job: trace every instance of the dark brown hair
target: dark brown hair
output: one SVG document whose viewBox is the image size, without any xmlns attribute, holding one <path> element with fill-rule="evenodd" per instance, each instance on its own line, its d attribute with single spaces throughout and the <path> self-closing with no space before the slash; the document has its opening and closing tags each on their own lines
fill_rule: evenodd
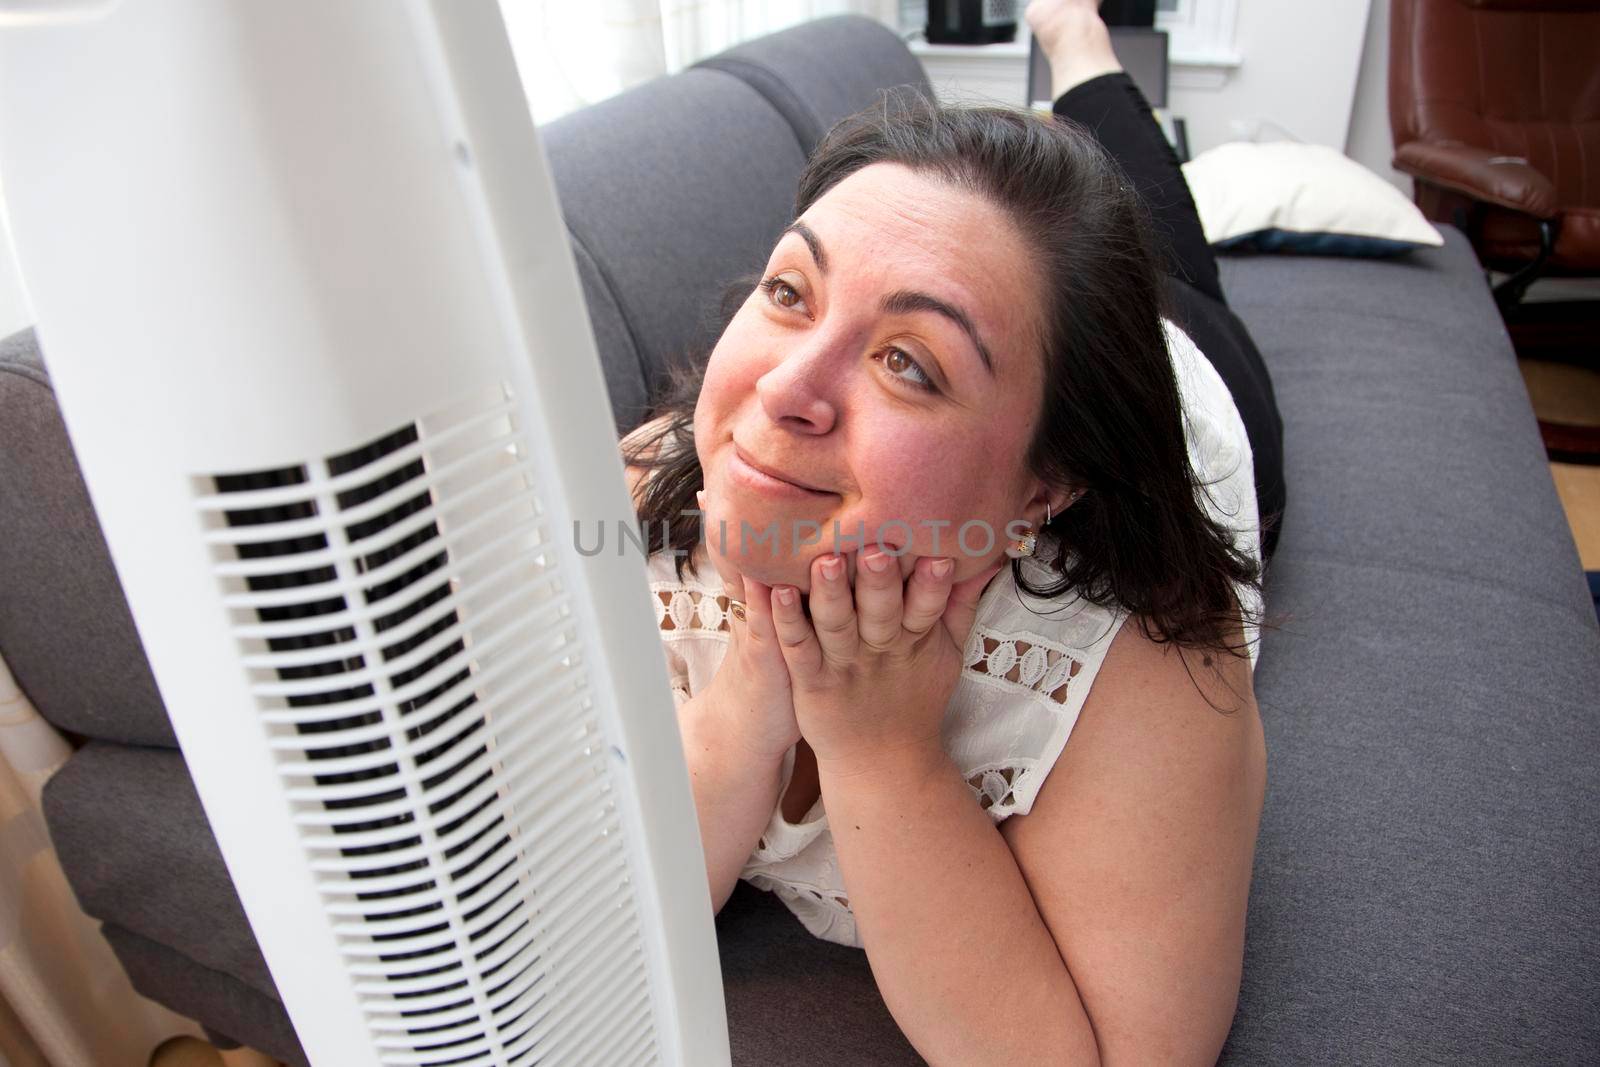
<svg viewBox="0 0 1600 1067">
<path fill-rule="evenodd" d="M 796 218 L 844 178 L 874 163 L 894 162 L 970 191 L 1004 209 L 1033 250 L 1044 313 L 1044 382 L 1027 461 L 1034 474 L 1052 486 L 1084 486 L 1084 496 L 1037 532 L 1054 549 L 1056 580 L 1041 588 L 1030 583 L 1018 561 L 1012 564 L 1016 584 L 1031 595 L 1050 598 L 1070 591 L 1099 605 L 1118 606 L 1134 614 L 1151 640 L 1243 653 L 1233 634 L 1241 609 L 1233 584 L 1259 589 L 1260 568 L 1205 511 L 1188 457 L 1178 387 L 1162 327 L 1163 301 L 1158 254 L 1143 203 L 1117 164 L 1088 132 L 1068 122 L 1000 108 L 938 106 L 912 90 L 900 90 L 835 126 L 817 147 L 799 181 Z M 694 496 L 704 483 L 692 436 L 694 412 L 709 353 L 673 369 L 651 416 L 665 418 L 657 429 L 631 442 L 625 460 L 652 472 L 642 491 L 637 516 L 646 522 L 652 552 L 668 547 L 685 550 L 676 560 L 679 576 L 701 535 Z M 721 314 L 725 324 L 760 280 L 753 277 L 725 293 Z"/>
</svg>

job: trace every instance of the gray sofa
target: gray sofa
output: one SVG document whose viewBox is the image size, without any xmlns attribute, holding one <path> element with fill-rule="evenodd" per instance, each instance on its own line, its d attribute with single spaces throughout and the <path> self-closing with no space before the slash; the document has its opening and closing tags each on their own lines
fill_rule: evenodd
<svg viewBox="0 0 1600 1067">
<path fill-rule="evenodd" d="M 1223 1061 L 1243 1064 L 1600 1063 L 1600 774 L 1600 635 L 1507 339 L 1466 241 L 1450 230 L 1445 248 L 1388 261 L 1271 257 L 1225 261 L 1226 290 L 1269 362 L 1284 417 L 1290 508 L 1266 591 L 1278 624 L 1265 635 L 1256 681 L 1270 753 L 1239 1010 Z M 0 653 L 43 715 L 83 743 L 46 790 L 48 826 L 83 908 L 98 919 L 139 989 L 182 1013 L 295 1064 L 304 1062 L 187 776 L 86 497 L 31 332 L 0 346 Z M 719 288 L 760 265 L 788 215 L 803 158 L 827 126 L 893 84 L 926 84 L 919 66 L 893 34 L 866 20 L 844 17 L 775 35 L 552 124 L 545 131 L 622 432 L 636 422 L 665 362 L 709 344 Z M 718 920 L 733 1046 L 739 1064 L 889 1064 L 918 1062 L 878 997 L 864 954 L 813 939 L 770 897 L 742 885 Z"/>
</svg>

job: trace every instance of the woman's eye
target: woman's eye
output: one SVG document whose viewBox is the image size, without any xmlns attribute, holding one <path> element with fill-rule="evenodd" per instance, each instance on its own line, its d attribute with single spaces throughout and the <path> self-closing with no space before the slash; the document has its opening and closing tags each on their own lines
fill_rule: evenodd
<svg viewBox="0 0 1600 1067">
<path fill-rule="evenodd" d="M 891 347 L 884 350 L 882 357 L 885 367 L 892 376 L 909 387 L 928 392 L 937 392 L 937 388 L 932 379 L 911 356 L 902 349 Z M 787 310 L 794 309 L 804 303 L 804 299 L 796 288 L 777 275 L 763 280 L 760 284 L 770 302 Z"/>
<path fill-rule="evenodd" d="M 935 391 L 935 386 L 931 379 L 911 357 L 901 349 L 891 347 L 884 352 L 883 359 L 885 368 L 895 377 L 916 388 L 928 391 Z M 905 376 L 907 371 L 913 376 Z"/>
<path fill-rule="evenodd" d="M 777 277 L 772 277 L 761 282 L 761 288 L 767 292 L 769 300 L 788 310 L 803 302 L 799 292 L 790 284 Z"/>
</svg>

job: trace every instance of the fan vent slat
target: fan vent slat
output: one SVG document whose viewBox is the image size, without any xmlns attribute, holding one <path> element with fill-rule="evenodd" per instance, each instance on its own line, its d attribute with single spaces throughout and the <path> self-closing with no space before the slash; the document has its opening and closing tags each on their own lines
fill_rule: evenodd
<svg viewBox="0 0 1600 1067">
<path fill-rule="evenodd" d="M 514 782 L 545 767 L 553 767 L 559 753 L 569 753 L 576 738 L 584 736 L 584 725 L 572 726 L 575 714 L 586 713 L 587 695 L 580 694 L 551 705 L 551 720 L 548 730 L 513 723 L 500 732 L 493 755 L 494 760 L 508 766 L 529 767 L 529 772 L 509 772 Z M 308 833 L 304 840 L 308 848 L 343 852 L 360 847 L 387 846 L 416 832 L 403 826 L 375 831 L 348 831 L 332 835 Z M 437 841 L 442 852 L 454 847 L 481 829 L 482 814 L 458 827 L 441 832 Z M 348 787 L 336 787 L 340 796 L 356 788 L 361 796 L 374 788 L 370 785 L 357 783 Z M 397 774 L 375 780 L 387 785 L 399 779 Z M 307 800 L 307 789 L 296 789 L 294 799 Z M 518 787 L 511 786 L 513 793 L 519 795 Z"/>
<path fill-rule="evenodd" d="M 197 479 L 197 501 L 260 721 L 351 984 L 385 1067 L 635 1062 L 656 1048 L 635 893 L 612 781 L 611 748 L 601 733 L 558 547 L 539 499 L 537 467 L 516 425 L 516 405 L 502 386 L 470 404 L 403 426 L 325 458 Z"/>
</svg>

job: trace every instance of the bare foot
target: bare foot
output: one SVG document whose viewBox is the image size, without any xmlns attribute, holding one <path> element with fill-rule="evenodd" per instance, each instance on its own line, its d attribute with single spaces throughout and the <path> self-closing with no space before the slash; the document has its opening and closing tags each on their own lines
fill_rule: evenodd
<svg viewBox="0 0 1600 1067">
<path fill-rule="evenodd" d="M 1025 18 L 1051 65 L 1053 98 L 1057 98 L 1073 87 L 1098 76 L 1124 70 L 1111 47 L 1109 32 L 1098 14 L 1098 0 L 1031 0 L 1025 12 Z"/>
</svg>

